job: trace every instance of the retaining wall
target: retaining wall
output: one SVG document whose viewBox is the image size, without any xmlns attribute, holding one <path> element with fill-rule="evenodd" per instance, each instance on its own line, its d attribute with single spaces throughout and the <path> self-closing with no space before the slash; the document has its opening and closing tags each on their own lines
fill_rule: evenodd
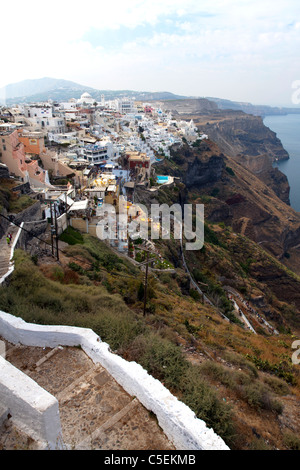
<svg viewBox="0 0 300 470">
<path fill-rule="evenodd" d="M 58 449 L 62 447 L 62 435 L 59 414 L 59 407 L 57 399 L 41 387 L 29 377 L 6 361 L 0 355 L 0 368 L 1 372 L 0 381 L 0 402 L 12 416 L 12 420 L 17 427 L 42 445 L 50 448 L 48 449 Z"/>
<path fill-rule="evenodd" d="M 42 218 L 42 208 L 39 200 L 36 202 L 31 205 L 31 206 L 19 213 L 15 214 L 10 214 L 10 218 L 12 222 L 14 222 L 19 225 L 22 222 L 30 222 L 33 220 L 41 220 Z"/>
<path fill-rule="evenodd" d="M 93 361 L 102 365 L 129 394 L 136 397 L 147 409 L 152 411 L 157 417 L 159 424 L 178 450 L 225 450 L 229 449 L 222 439 L 206 426 L 205 422 L 197 418 L 192 410 L 174 396 L 157 380 L 152 377 L 138 364 L 134 362 L 128 362 L 119 356 L 111 352 L 108 344 L 103 342 L 92 330 L 83 328 L 59 326 L 45 326 L 26 323 L 21 319 L 0 311 L 0 335 L 12 343 L 19 343 L 30 346 L 49 347 L 53 348 L 59 346 L 80 346 Z"/>
</svg>

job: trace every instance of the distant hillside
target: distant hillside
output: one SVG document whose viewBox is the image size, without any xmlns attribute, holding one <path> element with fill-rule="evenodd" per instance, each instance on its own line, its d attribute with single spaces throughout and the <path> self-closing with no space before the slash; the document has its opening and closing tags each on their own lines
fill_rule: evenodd
<svg viewBox="0 0 300 470">
<path fill-rule="evenodd" d="M 293 113 L 300 113 L 300 108 L 284 108 L 261 105 L 254 105 L 250 103 L 233 101 L 225 99 L 212 97 L 188 96 L 179 95 L 166 91 L 158 91 L 154 92 L 146 91 L 124 90 L 100 90 L 71 81 L 67 80 L 45 77 L 46 78 L 24 80 L 16 83 L 10 84 L 0 89 L 0 104 L 6 104 L 10 106 L 17 103 L 47 101 L 50 99 L 54 101 L 66 101 L 72 98 L 78 99 L 84 92 L 88 92 L 96 101 L 100 101 L 102 94 L 108 100 L 124 97 L 131 97 L 137 100 L 146 101 L 158 101 L 189 100 L 192 108 L 194 106 L 192 100 L 202 100 L 203 103 L 211 103 L 210 108 L 215 102 L 219 110 L 228 110 L 243 111 L 248 114 L 252 114 L 256 116 L 279 115 Z"/>
<path fill-rule="evenodd" d="M 90 91 L 94 89 L 87 87 L 83 86 L 71 81 L 60 79 L 50 78 L 46 77 L 46 78 L 37 79 L 33 80 L 26 80 L 18 82 L 19 83 L 10 84 L 0 89 L 0 96 L 8 101 L 14 100 L 16 99 L 24 101 L 26 97 L 27 98 L 33 96 L 45 95 L 47 97 L 49 91 L 63 94 L 65 90 L 69 90 L 75 92 L 82 90 Z"/>
</svg>

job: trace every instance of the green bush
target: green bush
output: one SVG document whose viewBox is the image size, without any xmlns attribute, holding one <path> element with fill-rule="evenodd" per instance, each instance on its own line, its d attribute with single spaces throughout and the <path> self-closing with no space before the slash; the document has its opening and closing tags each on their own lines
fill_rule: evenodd
<svg viewBox="0 0 300 470">
<path fill-rule="evenodd" d="M 284 380 L 289 384 L 296 385 L 297 381 L 295 377 L 293 369 L 292 364 L 288 363 L 285 361 L 280 361 L 279 363 L 271 364 L 268 360 L 264 360 L 255 355 L 251 355 L 247 354 L 246 358 L 250 360 L 254 363 L 258 370 L 261 370 L 266 372 L 271 373 Z"/>
<path fill-rule="evenodd" d="M 275 399 L 272 398 L 269 393 L 267 388 L 262 384 L 258 382 L 253 383 L 249 384 L 244 387 L 240 391 L 242 396 L 247 402 L 250 406 L 258 410 L 261 409 L 272 411 L 277 414 L 281 414 L 283 410 L 282 404 Z"/>
<path fill-rule="evenodd" d="M 271 450 L 273 449 L 261 438 L 256 438 L 251 442 L 250 446 L 250 450 L 264 451 Z"/>
<path fill-rule="evenodd" d="M 145 336 L 140 336 L 134 340 L 130 348 L 130 356 L 131 360 L 135 360 L 141 364 L 151 375 L 160 380 L 168 387 L 172 387 L 177 388 L 183 374 L 187 366 L 187 363 L 182 354 L 180 349 L 174 344 L 168 340 L 155 333 L 151 333 Z"/>
<path fill-rule="evenodd" d="M 206 422 L 207 426 L 211 428 L 226 441 L 229 446 L 234 440 L 235 434 L 231 407 L 218 398 L 214 390 L 205 382 L 201 376 L 201 370 L 199 366 L 190 365 L 185 372 L 181 382 L 182 396 L 182 401 L 193 410 L 198 418 L 203 420 Z"/>
<path fill-rule="evenodd" d="M 236 365 L 251 375 L 256 378 L 258 377 L 258 372 L 254 364 L 249 361 L 242 356 L 236 353 L 235 353 L 227 351 L 224 354 L 224 359 L 234 365 Z"/>
<path fill-rule="evenodd" d="M 64 242 L 69 244 L 70 245 L 82 244 L 84 243 L 82 234 L 70 226 L 60 235 L 59 239 Z"/>
<path fill-rule="evenodd" d="M 284 396 L 285 395 L 289 394 L 289 386 L 282 380 L 275 377 L 265 377 L 264 379 L 264 383 L 266 383 L 275 394 Z"/>
<path fill-rule="evenodd" d="M 212 361 L 203 362 L 200 367 L 201 373 L 229 388 L 234 391 L 253 408 L 269 410 L 279 414 L 282 412 L 283 408 L 280 402 L 279 402 L 270 395 L 269 388 L 244 372 L 240 371 L 235 371 L 221 365 Z"/>
<path fill-rule="evenodd" d="M 284 444 L 288 449 L 293 450 L 300 450 L 300 441 L 299 437 L 294 434 L 290 432 L 288 432 L 284 434 L 284 438 L 283 440 Z"/>
<path fill-rule="evenodd" d="M 127 346 L 133 339 L 144 331 L 144 327 L 141 322 L 136 316 L 126 305 L 120 295 L 110 295 L 103 286 L 64 284 L 45 278 L 27 255 L 20 250 L 16 250 L 15 265 L 15 270 L 11 278 L 10 285 L 5 289 L 0 289 L 0 309 L 17 316 L 21 316 L 27 322 L 53 325 L 54 324 L 77 326 L 91 328 L 114 349 Z"/>
<path fill-rule="evenodd" d="M 234 176 L 235 176 L 235 174 L 231 167 L 226 166 L 226 170 L 229 175 Z"/>
<path fill-rule="evenodd" d="M 26 195 L 22 195 L 16 199 L 12 198 L 10 198 L 9 205 L 9 212 L 13 213 L 17 213 L 21 212 L 37 202 L 36 201 L 30 197 Z"/>
<path fill-rule="evenodd" d="M 200 301 L 202 298 L 200 294 L 197 290 L 193 289 L 189 289 L 191 290 L 189 292 L 191 297 L 196 301 Z"/>
</svg>

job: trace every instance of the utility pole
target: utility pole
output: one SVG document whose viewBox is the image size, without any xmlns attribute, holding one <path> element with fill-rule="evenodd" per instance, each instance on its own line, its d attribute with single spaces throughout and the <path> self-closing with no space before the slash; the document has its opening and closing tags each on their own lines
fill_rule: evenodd
<svg viewBox="0 0 300 470">
<path fill-rule="evenodd" d="M 144 305 L 143 314 L 145 317 L 146 313 L 146 309 L 147 291 L 148 277 L 148 273 L 149 255 L 149 251 L 147 251 L 147 255 L 146 270 L 145 277 L 144 294 Z"/>
<path fill-rule="evenodd" d="M 52 252 L 52 256 L 54 256 L 54 246 L 53 242 L 54 228 L 53 220 L 52 205 L 52 201 L 50 201 L 50 208 L 51 224 L 51 228 L 50 226 L 51 234 L 51 242 Z"/>
<path fill-rule="evenodd" d="M 59 262 L 59 257 L 58 240 L 58 233 L 57 218 L 57 214 L 55 205 L 54 203 L 54 208 L 55 224 L 55 230 L 56 246 L 56 253 L 57 259 Z"/>
</svg>

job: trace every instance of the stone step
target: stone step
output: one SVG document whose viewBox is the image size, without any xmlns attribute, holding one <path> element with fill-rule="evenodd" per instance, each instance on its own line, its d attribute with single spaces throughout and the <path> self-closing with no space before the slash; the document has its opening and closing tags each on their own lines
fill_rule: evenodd
<svg viewBox="0 0 300 470">
<path fill-rule="evenodd" d="M 138 404 L 138 400 L 135 398 L 117 413 L 110 418 L 101 426 L 94 431 L 89 437 L 82 441 L 76 446 L 76 450 L 90 450 L 93 446 L 93 442 L 99 440 L 103 440 L 105 437 L 105 432 L 114 426 L 123 418 L 129 413 L 133 411 Z"/>
<path fill-rule="evenodd" d="M 13 421 L 13 416 L 11 419 L 7 419 L 2 425 L 0 429 L 0 450 L 42 450 L 42 444 L 34 440 L 29 436 L 25 433 L 16 427 Z"/>
<path fill-rule="evenodd" d="M 81 384 L 85 383 L 102 371 L 105 371 L 102 367 L 98 365 L 99 366 L 94 366 L 82 375 L 80 376 L 75 380 L 61 392 L 56 395 L 57 400 L 58 400 L 60 405 L 74 398 L 74 394 L 75 395 L 80 392 L 80 390 Z"/>
<path fill-rule="evenodd" d="M 132 401 L 132 397 L 125 392 L 120 386 L 105 370 L 90 377 L 86 380 L 81 381 L 77 388 L 71 394 L 69 400 L 64 400 L 60 405 L 60 415 L 64 442 L 71 446 L 76 443 L 89 439 L 92 434 L 106 422 L 118 413 Z M 75 421 L 77 425 L 74 426 Z"/>
<path fill-rule="evenodd" d="M 5 341 L 7 359 L 18 368 L 25 372 L 42 387 L 56 397 L 59 402 L 59 409 L 62 431 L 62 440 L 68 449 L 143 450 L 168 450 L 174 448 L 158 425 L 156 420 L 138 401 L 128 394 L 100 364 L 94 364 L 81 348 L 68 347 L 46 348 L 40 348 L 17 345 Z M 0 449 L 36 449 L 43 444 L 34 442 L 14 428 L 13 419 L 6 419 L 8 415 L 8 410 L 3 410 L 3 424 L 0 428 Z"/>
<path fill-rule="evenodd" d="M 52 350 L 50 348 L 36 347 L 24 346 L 19 344 L 15 345 L 7 344 L 6 355 L 6 360 L 16 367 L 29 375 L 29 371 L 36 369 L 36 363 L 48 353 Z"/>
<path fill-rule="evenodd" d="M 48 354 L 47 358 L 43 357 L 38 367 L 33 367 L 29 370 L 25 372 L 42 387 L 50 393 L 56 396 L 70 385 L 87 370 L 89 370 L 93 363 L 83 351 L 77 348 L 57 348 L 54 354 Z"/>
</svg>

